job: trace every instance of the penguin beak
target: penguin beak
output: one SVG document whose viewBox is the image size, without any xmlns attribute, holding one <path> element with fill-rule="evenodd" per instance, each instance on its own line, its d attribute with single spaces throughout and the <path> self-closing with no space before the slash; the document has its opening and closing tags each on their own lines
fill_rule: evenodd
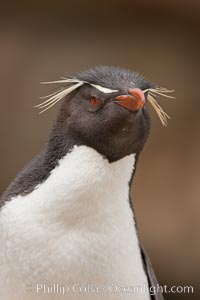
<svg viewBox="0 0 200 300">
<path fill-rule="evenodd" d="M 119 105 L 131 111 L 136 111 L 142 109 L 145 103 L 145 97 L 143 91 L 137 88 L 131 89 L 131 88 L 128 90 L 129 94 L 127 95 L 121 95 L 116 97 L 114 102 Z"/>
</svg>

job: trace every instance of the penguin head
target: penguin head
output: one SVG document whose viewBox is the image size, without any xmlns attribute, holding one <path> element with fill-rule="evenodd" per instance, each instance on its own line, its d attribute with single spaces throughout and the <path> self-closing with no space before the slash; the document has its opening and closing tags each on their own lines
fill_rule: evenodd
<svg viewBox="0 0 200 300">
<path fill-rule="evenodd" d="M 50 142 L 57 143 L 57 147 L 65 145 L 70 139 L 72 145 L 85 145 L 91 147 L 100 153 L 110 161 L 115 161 L 133 153 L 139 154 L 143 147 L 147 139 L 150 128 L 150 120 L 146 102 L 146 95 L 143 91 L 153 86 L 137 73 L 114 67 L 96 67 L 96 68 L 74 75 L 79 80 L 87 83 L 79 87 L 69 94 L 63 99 L 57 119 L 53 128 L 52 135 Z M 94 85 L 107 88 L 105 89 L 97 89 Z"/>
</svg>

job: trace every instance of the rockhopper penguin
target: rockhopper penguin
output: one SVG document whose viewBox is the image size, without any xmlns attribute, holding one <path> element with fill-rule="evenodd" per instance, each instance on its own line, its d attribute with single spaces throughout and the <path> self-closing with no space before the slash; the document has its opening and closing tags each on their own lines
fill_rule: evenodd
<svg viewBox="0 0 200 300">
<path fill-rule="evenodd" d="M 147 139 L 150 128 L 150 121 L 146 103 L 148 91 L 156 88 L 137 73 L 114 67 L 98 67 L 77 74 L 67 81 L 63 80 L 71 88 L 70 92 L 63 95 L 60 109 L 52 129 L 48 143 L 42 152 L 27 165 L 17 176 L 4 193 L 1 199 L 0 222 L 0 300 L 7 300 L 65 299 L 74 300 L 81 299 L 134 300 L 164 299 L 159 291 L 153 297 L 146 287 L 158 285 L 148 258 L 139 242 L 130 197 L 130 188 L 139 155 Z M 65 89 L 61 88 L 59 93 L 64 93 Z M 88 289 L 89 283 L 92 290 Z"/>
</svg>

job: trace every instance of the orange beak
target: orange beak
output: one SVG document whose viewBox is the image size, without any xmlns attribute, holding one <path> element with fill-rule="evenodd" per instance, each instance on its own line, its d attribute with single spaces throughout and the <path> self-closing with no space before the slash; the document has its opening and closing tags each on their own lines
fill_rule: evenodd
<svg viewBox="0 0 200 300">
<path fill-rule="evenodd" d="M 131 88 L 127 91 L 131 94 L 129 95 L 121 95 L 116 97 L 115 99 L 115 103 L 129 110 L 134 111 L 140 110 L 144 105 L 145 103 L 145 97 L 143 91 L 137 88 L 131 89 Z"/>
</svg>

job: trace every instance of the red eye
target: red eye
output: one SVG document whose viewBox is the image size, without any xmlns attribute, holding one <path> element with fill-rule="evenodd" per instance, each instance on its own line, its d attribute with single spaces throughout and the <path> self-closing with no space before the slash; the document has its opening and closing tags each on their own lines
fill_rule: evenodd
<svg viewBox="0 0 200 300">
<path fill-rule="evenodd" d="M 97 98 L 94 96 L 93 95 L 90 99 L 90 102 L 93 107 L 98 107 L 100 105 L 101 101 Z"/>
</svg>

